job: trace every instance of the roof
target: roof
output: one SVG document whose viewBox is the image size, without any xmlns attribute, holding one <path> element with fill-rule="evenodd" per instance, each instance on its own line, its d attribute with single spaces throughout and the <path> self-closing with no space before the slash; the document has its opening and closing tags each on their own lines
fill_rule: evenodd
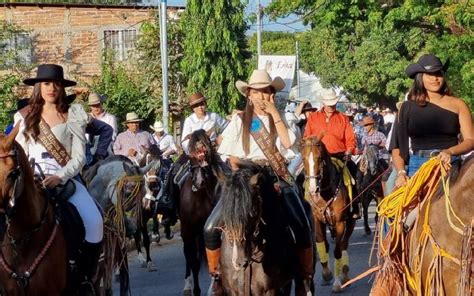
<svg viewBox="0 0 474 296">
<path fill-rule="evenodd" d="M 29 6 L 52 7 L 94 7 L 99 8 L 103 7 L 112 8 L 157 8 L 159 4 L 158 0 L 64 0 L 60 1 L 48 0 L 7 0 L 1 2 L 0 6 Z M 185 9 L 185 6 L 171 6 L 167 5 L 168 9 Z"/>
</svg>

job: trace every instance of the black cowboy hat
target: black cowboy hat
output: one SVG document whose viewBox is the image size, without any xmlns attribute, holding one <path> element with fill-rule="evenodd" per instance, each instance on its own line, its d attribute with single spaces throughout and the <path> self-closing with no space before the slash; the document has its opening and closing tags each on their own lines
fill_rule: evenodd
<svg viewBox="0 0 474 296">
<path fill-rule="evenodd" d="M 303 107 L 301 111 L 301 113 L 308 112 L 306 111 L 312 112 L 317 110 L 317 108 L 313 107 L 311 103 L 307 102 Z"/>
<path fill-rule="evenodd" d="M 37 73 L 36 77 L 32 78 L 25 79 L 23 82 L 27 85 L 33 86 L 39 82 L 50 81 L 54 81 L 61 82 L 64 87 L 76 86 L 76 82 L 70 80 L 64 79 L 64 73 L 63 69 L 60 65 L 52 64 L 43 64 L 38 66 Z"/>
<path fill-rule="evenodd" d="M 446 61 L 444 65 L 439 58 L 432 54 L 426 54 L 421 56 L 417 62 L 409 65 L 406 69 L 406 73 L 409 77 L 413 79 L 417 73 L 433 73 L 437 72 L 441 70 L 445 72 L 449 66 L 449 57 Z"/>
</svg>

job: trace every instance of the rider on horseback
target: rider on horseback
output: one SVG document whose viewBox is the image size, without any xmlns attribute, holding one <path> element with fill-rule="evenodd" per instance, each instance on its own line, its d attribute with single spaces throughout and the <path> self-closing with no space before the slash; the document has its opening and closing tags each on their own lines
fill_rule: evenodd
<svg viewBox="0 0 474 296">
<path fill-rule="evenodd" d="M 74 206 L 81 218 L 85 229 L 84 243 L 76 241 L 78 234 L 72 231 L 63 231 L 69 244 L 73 242 L 81 243 L 82 246 L 75 245 L 70 248 L 69 253 L 76 253 L 80 247 L 82 252 L 80 257 L 76 254 L 69 254 L 70 261 L 74 259 L 75 263 L 69 262 L 71 270 L 76 268 L 76 261 L 83 278 L 80 290 L 93 293 L 91 282 L 96 273 L 99 256 L 102 248 L 103 228 L 103 222 L 100 211 L 85 187 L 77 178 L 85 162 L 85 128 L 87 124 L 88 117 L 80 104 L 69 105 L 66 99 L 65 87 L 77 85 L 74 81 L 64 79 L 62 66 L 49 64 L 43 64 L 38 67 L 37 77 L 24 80 L 25 84 L 34 86 L 29 105 L 15 114 L 15 124 L 20 124 L 20 130 L 16 137 L 17 141 L 22 147 L 29 158 L 34 158 L 36 162 L 35 173 L 42 174 L 46 176 L 42 181 L 42 186 L 50 192 L 54 192 L 59 186 L 69 187 L 73 188 L 71 196 L 66 197 L 68 202 Z"/>
<path fill-rule="evenodd" d="M 184 152 L 179 157 L 173 165 L 165 181 L 165 186 L 163 194 L 168 196 L 172 200 L 171 204 L 173 209 L 171 213 L 170 217 L 164 217 L 162 223 L 174 225 L 177 220 L 177 212 L 179 208 L 179 189 L 176 185 L 174 180 L 179 171 L 183 176 L 188 171 L 182 166 L 189 162 L 189 151 L 188 147 L 189 141 L 193 132 L 201 129 L 205 130 L 213 143 L 218 141 L 217 135 L 227 126 L 227 121 L 216 113 L 208 112 L 206 110 L 206 102 L 207 98 L 202 93 L 198 92 L 190 96 L 189 105 L 193 112 L 194 113 L 185 119 L 182 131 L 181 140 L 181 144 Z"/>
<path fill-rule="evenodd" d="M 350 158 L 356 147 L 356 138 L 352 127 L 347 116 L 336 110 L 336 105 L 339 100 L 339 98 L 333 90 L 328 90 L 323 93 L 322 101 L 324 106 L 321 110 L 312 113 L 308 120 L 305 131 L 304 138 L 312 136 L 321 137 L 324 144 L 331 156 L 340 159 L 344 161 L 352 176 L 355 180 L 357 171 L 357 166 Z M 356 201 L 352 206 L 353 219 L 360 219 L 359 205 Z M 353 196 L 357 196 L 356 188 L 353 185 Z"/>
<path fill-rule="evenodd" d="M 295 142 L 295 135 L 288 128 L 279 112 L 276 108 L 274 102 L 275 92 L 284 89 L 285 83 L 279 76 L 272 80 L 268 73 L 263 70 L 255 70 L 252 75 L 248 84 L 238 80 L 236 85 L 239 90 L 247 99 L 245 111 L 239 114 L 234 115 L 229 125 L 222 135 L 223 139 L 217 152 L 228 157 L 232 169 L 238 169 L 239 158 L 251 160 L 268 168 L 275 177 L 275 186 L 281 192 L 283 205 L 289 215 L 288 220 L 295 237 L 299 266 L 299 276 L 306 282 L 311 281 L 314 272 L 313 261 L 313 253 L 310 223 L 300 199 L 293 187 L 293 183 L 286 167 L 284 157 Z M 218 276 L 218 265 L 220 257 L 221 237 L 220 227 L 222 223 L 221 212 L 222 208 L 219 201 L 205 225 L 205 240 L 209 271 L 214 278 L 213 290 L 215 295 L 220 294 L 222 289 Z M 273 161 L 280 158 L 281 162 Z"/>
</svg>

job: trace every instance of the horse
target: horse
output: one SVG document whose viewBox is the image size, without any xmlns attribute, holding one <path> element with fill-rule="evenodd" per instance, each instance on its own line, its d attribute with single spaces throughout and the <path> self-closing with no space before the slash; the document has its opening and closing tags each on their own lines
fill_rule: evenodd
<svg viewBox="0 0 474 296">
<path fill-rule="evenodd" d="M 224 237 L 222 241 L 220 263 L 220 275 L 224 292 L 230 295 L 290 295 L 292 281 L 295 277 L 297 265 L 296 248 L 284 214 L 282 202 L 274 185 L 275 181 L 268 168 L 262 167 L 250 161 L 242 161 L 239 165 L 239 169 L 227 178 L 221 191 L 221 200 Z M 296 289 L 296 295 L 307 295 L 304 289 Z"/>
<path fill-rule="evenodd" d="M 191 290 L 194 296 L 202 295 L 199 283 L 200 258 L 202 258 L 204 251 L 204 225 L 214 207 L 217 202 L 218 195 L 215 193 L 219 180 L 223 178 L 224 169 L 218 155 L 215 151 L 208 136 L 203 129 L 192 132 L 189 144 L 191 169 L 186 176 L 179 192 L 179 211 L 181 235 L 184 244 L 183 249 L 186 262 L 184 294 L 191 295 Z"/>
<path fill-rule="evenodd" d="M 141 169 L 136 166 L 126 157 L 119 155 L 110 156 L 104 160 L 99 162 L 82 174 L 90 193 L 101 206 L 105 213 L 104 250 L 105 253 L 103 266 L 99 270 L 99 277 L 103 278 L 105 294 L 108 295 L 112 293 L 112 274 L 116 267 L 120 267 L 120 295 L 128 295 L 130 291 L 129 283 L 127 255 L 125 240 L 128 231 L 131 236 L 137 229 L 129 230 L 131 228 L 129 224 L 133 224 L 132 220 L 126 218 L 126 212 L 131 211 L 136 217 L 136 221 L 140 221 L 141 217 L 142 199 L 145 195 L 144 178 L 145 170 L 150 168 Z"/>
<path fill-rule="evenodd" d="M 444 188 L 439 184 L 438 189 L 431 199 L 425 199 L 416 210 L 418 214 L 412 229 L 406 236 L 406 250 L 396 250 L 396 255 L 412 274 L 415 287 L 408 285 L 408 295 L 472 295 L 474 280 L 473 258 L 474 250 L 474 238 L 473 234 L 474 226 L 474 204 L 471 199 L 474 194 L 474 155 L 466 159 L 461 167 L 457 176 L 455 171 L 451 175 L 451 185 Z M 394 279 L 394 271 L 388 277 L 382 272 L 378 272 L 370 295 L 382 296 L 397 295 L 403 288 L 402 279 L 397 283 Z"/>
<path fill-rule="evenodd" d="M 350 214 L 350 201 L 348 189 L 344 184 L 343 172 L 336 165 L 319 137 L 310 137 L 302 140 L 301 149 L 304 161 L 304 166 L 305 174 L 309 189 L 305 190 L 305 197 L 311 205 L 313 211 L 316 246 L 323 270 L 322 271 L 322 285 L 328 285 L 334 280 L 332 290 L 340 293 L 342 284 L 349 280 L 349 259 L 347 251 L 349 239 L 354 229 L 355 223 Z M 335 279 L 328 265 L 329 258 L 328 254 L 329 246 L 326 235 L 326 227 L 328 227 L 335 242 L 334 256 L 335 258 Z"/>
<path fill-rule="evenodd" d="M 62 295 L 65 291 L 67 283 L 67 264 L 66 243 L 62 226 L 60 222 L 58 207 L 49 202 L 46 193 L 35 186 L 35 179 L 27 157 L 21 146 L 14 141 L 19 129 L 18 124 L 8 136 L 0 135 L 0 214 L 5 220 L 4 231 L 0 231 L 0 294 L 5 295 Z"/>
<path fill-rule="evenodd" d="M 382 184 L 379 176 L 384 173 L 387 168 L 386 164 L 379 160 L 379 156 L 378 154 L 379 148 L 374 145 L 368 145 L 358 164 L 357 180 L 356 185 L 360 194 L 360 201 L 362 204 L 364 223 L 364 230 L 367 235 L 371 235 L 371 230 L 368 221 L 368 208 L 372 200 L 375 200 L 377 207 L 384 195 Z M 378 217 L 376 212 L 375 221 L 377 223 Z"/>
</svg>

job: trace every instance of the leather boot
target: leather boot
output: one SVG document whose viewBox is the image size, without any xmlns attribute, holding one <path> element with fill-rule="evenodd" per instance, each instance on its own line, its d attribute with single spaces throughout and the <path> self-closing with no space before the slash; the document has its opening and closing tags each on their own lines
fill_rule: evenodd
<svg viewBox="0 0 474 296">
<path fill-rule="evenodd" d="M 220 257 L 220 248 L 219 248 L 215 250 L 211 250 L 206 248 L 206 253 L 208 262 L 208 266 L 209 272 L 213 280 L 212 279 L 211 285 L 212 285 L 210 289 L 211 291 L 210 295 L 217 296 L 219 296 L 224 295 L 221 280 L 218 272 L 218 268 Z"/>
<path fill-rule="evenodd" d="M 95 295 L 94 284 L 93 282 L 97 272 L 98 264 L 100 255 L 102 251 L 102 242 L 97 243 L 93 243 L 85 242 L 82 249 L 80 266 L 81 268 L 81 273 L 83 276 L 83 280 L 80 286 L 79 291 L 79 296 L 85 295 L 90 296 Z"/>
</svg>

